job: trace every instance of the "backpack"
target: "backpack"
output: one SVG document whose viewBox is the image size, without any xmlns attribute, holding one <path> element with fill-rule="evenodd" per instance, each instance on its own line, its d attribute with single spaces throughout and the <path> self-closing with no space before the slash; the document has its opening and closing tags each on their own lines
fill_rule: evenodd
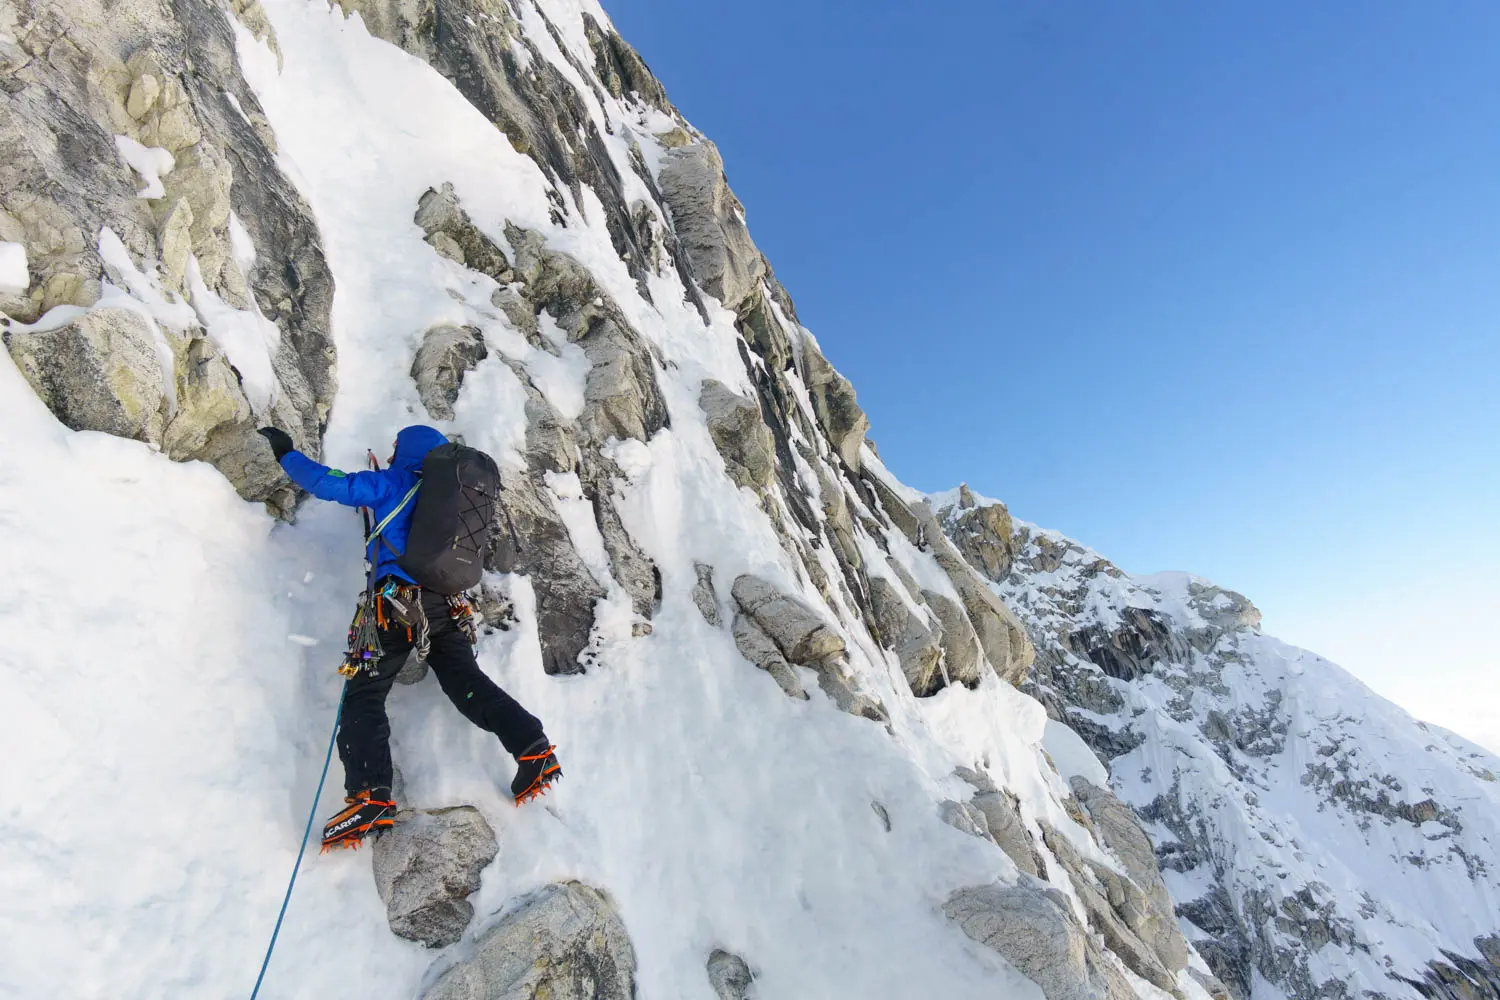
<svg viewBox="0 0 1500 1000">
<path fill-rule="evenodd" d="M 449 443 L 433 448 L 425 457 L 404 553 L 397 555 L 397 564 L 420 585 L 439 594 L 454 595 L 477 585 L 481 579 L 501 485 L 498 467 L 489 455 L 461 444 Z"/>
</svg>

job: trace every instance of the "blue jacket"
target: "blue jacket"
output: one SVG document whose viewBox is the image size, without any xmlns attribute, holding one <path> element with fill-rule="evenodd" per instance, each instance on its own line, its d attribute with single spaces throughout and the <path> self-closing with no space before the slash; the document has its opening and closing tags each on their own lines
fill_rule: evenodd
<svg viewBox="0 0 1500 1000">
<path fill-rule="evenodd" d="M 378 471 L 365 471 L 348 474 L 319 464 L 298 451 L 287 452 L 281 459 L 281 466 L 293 482 L 316 497 L 354 507 L 369 507 L 377 525 L 397 510 L 419 482 L 422 462 L 432 449 L 449 442 L 441 432 L 429 426 L 413 425 L 405 428 L 397 435 L 393 457 L 388 468 Z M 414 496 L 392 517 L 381 533 L 388 547 L 372 536 L 366 554 L 375 566 L 374 579 L 393 575 L 409 582 L 416 582 L 396 565 L 392 547 L 397 553 L 405 551 L 415 500 Z"/>
</svg>

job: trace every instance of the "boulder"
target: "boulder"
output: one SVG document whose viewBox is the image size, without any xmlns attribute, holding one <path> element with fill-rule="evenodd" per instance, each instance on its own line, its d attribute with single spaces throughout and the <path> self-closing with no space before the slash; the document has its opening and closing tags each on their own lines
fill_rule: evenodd
<svg viewBox="0 0 1500 1000">
<path fill-rule="evenodd" d="M 732 627 L 735 643 L 740 652 L 751 662 L 768 672 L 789 697 L 806 700 L 808 696 L 799 679 L 775 643 L 750 616 L 742 612 L 736 612 Z"/>
<path fill-rule="evenodd" d="M 939 815 L 945 823 L 969 835 L 988 840 L 990 836 L 985 815 L 971 804 L 946 799 L 940 804 Z"/>
<path fill-rule="evenodd" d="M 1030 875 L 1041 878 L 1046 876 L 1045 863 L 1020 815 L 1018 799 L 1010 793 L 997 790 L 979 791 L 970 802 L 984 817 L 989 835 L 1020 870 Z"/>
<path fill-rule="evenodd" d="M 1031 879 L 1014 885 L 997 884 L 960 889 L 948 898 L 943 910 L 971 939 L 995 951 L 1039 986 L 1048 1000 L 1134 1000 L 1134 993 L 1123 976 L 1100 953 L 1074 915 L 1065 896 Z"/>
<path fill-rule="evenodd" d="M 934 694 L 945 685 L 940 665 L 944 650 L 940 639 L 913 611 L 896 587 L 884 578 L 874 577 L 869 580 L 870 600 L 882 643 L 896 652 L 903 672 L 914 695 L 924 697 Z"/>
<path fill-rule="evenodd" d="M 709 980 L 719 1000 L 747 1000 L 754 980 L 754 976 L 745 960 L 739 956 L 721 949 L 715 949 L 710 955 L 706 965 Z"/>
<path fill-rule="evenodd" d="M 739 606 L 775 643 L 780 652 L 792 663 L 815 665 L 844 651 L 845 643 L 843 636 L 819 614 L 797 599 L 781 593 L 768 581 L 750 574 L 737 577 L 732 587 L 732 595 Z"/>
<path fill-rule="evenodd" d="M 728 186 L 720 154 L 713 143 L 704 141 L 671 149 L 664 158 L 658 178 L 661 191 L 671 212 L 672 226 L 688 258 L 693 277 L 703 289 L 733 311 L 756 289 L 767 272 L 764 258 L 752 240 L 745 223 L 743 207 Z"/>
<path fill-rule="evenodd" d="M 481 873 L 494 859 L 498 850 L 494 832 L 476 808 L 468 805 L 444 809 L 416 811 L 402 810 L 394 827 L 375 840 L 372 860 L 377 889 L 387 908 L 390 927 L 396 935 L 437 949 L 458 941 L 475 913 L 467 897 L 479 889 Z"/>
<path fill-rule="evenodd" d="M 472 954 L 445 971 L 422 995 L 421 1000 L 621 1000 L 636 1000 L 635 956 L 627 930 L 609 899 L 600 891 L 574 880 L 546 885 L 479 937 Z"/>
<path fill-rule="evenodd" d="M 163 427 L 164 377 L 155 337 L 147 318 L 132 309 L 99 307 L 54 330 L 8 334 L 6 341 L 13 361 L 40 398 L 64 424 L 75 430 L 89 430 L 160 443 Z"/>
<path fill-rule="evenodd" d="M 713 581 L 713 567 L 707 564 L 695 563 L 696 582 L 693 589 L 692 596 L 696 606 L 707 623 L 715 627 L 721 626 L 722 621 L 717 596 Z"/>
<path fill-rule="evenodd" d="M 434 326 L 426 332 L 413 360 L 410 373 L 417 386 L 419 397 L 430 415 L 436 420 L 453 420 L 454 408 L 464 376 L 489 355 L 482 334 L 476 327 L 445 325 Z"/>
<path fill-rule="evenodd" d="M 725 461 L 728 474 L 737 485 L 760 489 L 769 488 L 774 478 L 776 465 L 775 444 L 771 432 L 763 420 L 759 404 L 736 393 L 717 380 L 709 379 L 702 382 L 699 402 L 707 418 L 707 425 L 711 438 Z"/>
</svg>

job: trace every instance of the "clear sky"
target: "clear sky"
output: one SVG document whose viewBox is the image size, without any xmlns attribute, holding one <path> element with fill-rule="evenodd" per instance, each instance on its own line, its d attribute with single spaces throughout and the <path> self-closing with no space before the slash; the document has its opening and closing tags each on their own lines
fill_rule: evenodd
<svg viewBox="0 0 1500 1000">
<path fill-rule="evenodd" d="M 1007 501 L 1016 516 L 1067 532 L 1134 572 L 1183 568 L 1245 593 L 1265 612 L 1265 630 L 1330 656 L 1412 711 L 1500 750 L 1500 180 L 1500 3 L 1233 2 L 770 0 L 738 5 L 688 0 L 606 0 L 618 28 L 643 54 L 686 116 L 718 143 L 754 235 L 833 362 L 854 382 L 886 463 L 909 484 L 933 491 L 961 482 Z"/>
</svg>

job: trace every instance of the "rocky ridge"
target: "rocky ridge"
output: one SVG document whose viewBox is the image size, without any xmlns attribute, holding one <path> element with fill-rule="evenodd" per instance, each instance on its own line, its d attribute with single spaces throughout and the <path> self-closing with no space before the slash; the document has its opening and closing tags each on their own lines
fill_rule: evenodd
<svg viewBox="0 0 1500 1000">
<path fill-rule="evenodd" d="M 1144 823 L 1166 881 L 1151 889 L 1160 900 L 1168 891 L 1189 939 L 1237 999 L 1261 995 L 1265 983 L 1291 997 L 1495 997 L 1497 851 L 1495 758 L 1450 733 L 1416 722 L 1329 662 L 1260 634 L 1260 613 L 1245 597 L 1184 574 L 1132 577 L 1087 548 L 1059 534 L 1013 521 L 1003 505 L 964 488 L 934 497 L 945 531 L 971 564 L 984 569 L 998 595 L 1024 619 L 1038 654 L 1024 688 L 1084 738 L 1111 770 L 1111 785 Z M 1143 857 L 1129 825 L 1105 841 L 1124 857 Z M 1095 819 L 1114 810 L 1090 804 L 1090 788 L 1077 795 Z"/>
</svg>

